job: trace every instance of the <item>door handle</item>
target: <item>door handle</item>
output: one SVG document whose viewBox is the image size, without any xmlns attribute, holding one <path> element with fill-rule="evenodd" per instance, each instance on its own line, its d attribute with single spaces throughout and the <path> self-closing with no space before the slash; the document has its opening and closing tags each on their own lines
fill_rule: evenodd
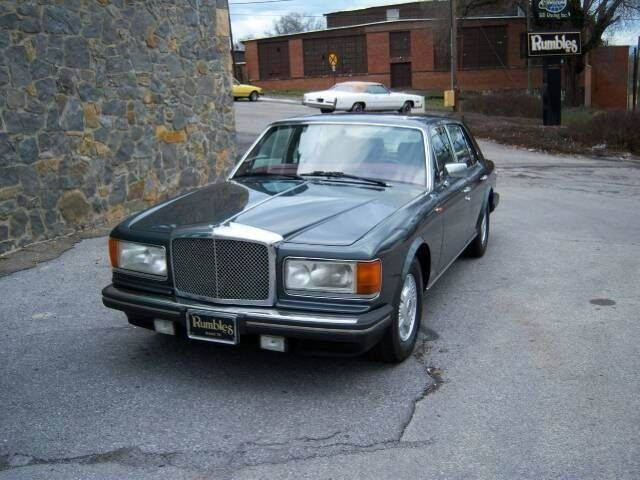
<svg viewBox="0 0 640 480">
<path fill-rule="evenodd" d="M 439 214 L 443 212 L 444 210 L 444 208 L 439 206 L 438 207 L 434 207 L 436 208 L 434 209 L 437 214 Z"/>
<path fill-rule="evenodd" d="M 485 174 L 486 175 L 482 175 L 480 178 L 480 181 L 483 181 L 487 180 L 488 176 Z"/>
<path fill-rule="evenodd" d="M 467 195 L 466 197 L 465 195 L 465 200 L 468 201 L 472 200 L 471 199 L 471 197 Z"/>
<path fill-rule="evenodd" d="M 463 189 L 463 193 L 469 193 L 471 191 L 471 187 L 469 186 L 468 186 Z"/>
</svg>

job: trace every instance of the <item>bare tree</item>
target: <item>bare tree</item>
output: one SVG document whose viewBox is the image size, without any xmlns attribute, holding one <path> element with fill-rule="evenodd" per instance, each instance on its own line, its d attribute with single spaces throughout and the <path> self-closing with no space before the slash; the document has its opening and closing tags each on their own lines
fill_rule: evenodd
<svg viewBox="0 0 640 480">
<path fill-rule="evenodd" d="M 316 17 L 308 16 L 302 13 L 293 12 L 274 20 L 272 29 L 266 33 L 269 35 L 281 35 L 322 29 L 325 25 L 324 19 Z"/>
<path fill-rule="evenodd" d="M 585 64 L 584 55 L 596 48 L 604 44 L 603 36 L 607 31 L 615 26 L 623 26 L 630 18 L 637 17 L 640 12 L 640 0 L 569 0 L 572 9 L 571 26 L 582 32 L 583 42 L 581 56 L 573 57 L 567 57 L 568 76 L 567 80 L 566 99 L 567 104 L 574 106 L 581 105 L 583 98 L 579 94 L 578 81 L 580 73 L 584 70 Z"/>
</svg>

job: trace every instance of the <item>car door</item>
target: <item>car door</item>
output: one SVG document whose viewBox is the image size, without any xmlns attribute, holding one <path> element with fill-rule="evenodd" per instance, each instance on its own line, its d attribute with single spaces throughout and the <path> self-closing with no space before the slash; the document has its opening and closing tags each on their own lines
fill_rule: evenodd
<svg viewBox="0 0 640 480">
<path fill-rule="evenodd" d="M 484 171 L 483 165 L 478 160 L 478 156 L 475 150 L 468 134 L 462 124 L 449 124 L 446 126 L 457 162 L 466 164 L 467 168 L 465 174 L 467 182 L 463 190 L 465 194 L 465 200 L 468 204 L 467 213 L 467 237 L 469 241 L 478 233 L 476 229 L 484 199 L 483 177 Z"/>
<path fill-rule="evenodd" d="M 438 266 L 439 273 L 455 259 L 465 246 L 468 239 L 468 203 L 465 199 L 466 194 L 464 190 L 467 184 L 466 177 L 455 177 L 448 175 L 444 166 L 448 163 L 453 163 L 455 159 L 449 138 L 444 126 L 438 126 L 430 128 L 430 142 L 436 168 L 436 178 L 434 192 L 437 198 L 436 212 L 443 217 L 443 235 L 440 259 Z"/>
<path fill-rule="evenodd" d="M 371 85 L 367 87 L 367 110 L 385 110 L 389 109 L 389 94 L 388 90 L 384 87 L 380 85 Z"/>
</svg>

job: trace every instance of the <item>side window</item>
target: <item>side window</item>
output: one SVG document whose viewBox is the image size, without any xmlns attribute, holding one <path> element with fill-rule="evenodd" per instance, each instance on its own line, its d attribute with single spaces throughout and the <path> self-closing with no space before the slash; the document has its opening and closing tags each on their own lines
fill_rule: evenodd
<svg viewBox="0 0 640 480">
<path fill-rule="evenodd" d="M 257 149 L 256 153 L 252 157 L 247 159 L 247 163 L 250 163 L 252 169 L 258 169 L 262 168 L 268 170 L 270 166 L 278 165 L 285 163 L 290 139 L 294 128 L 288 126 L 276 127 L 263 138 Z"/>
<path fill-rule="evenodd" d="M 458 163 L 465 163 L 469 167 L 473 166 L 476 160 L 470 143 L 463 129 L 458 125 L 447 125 L 447 129 L 449 133 L 454 152 Z"/>
<path fill-rule="evenodd" d="M 431 129 L 430 134 L 431 145 L 435 161 L 435 170 L 436 168 L 435 176 L 436 180 L 440 180 L 444 177 L 445 167 L 446 163 L 454 163 L 454 157 L 449 139 L 444 127 L 440 126 Z"/>
<path fill-rule="evenodd" d="M 388 93 L 388 90 L 384 87 L 380 85 L 372 85 L 368 87 L 367 88 L 367 93 L 372 94 L 384 94 Z"/>
</svg>

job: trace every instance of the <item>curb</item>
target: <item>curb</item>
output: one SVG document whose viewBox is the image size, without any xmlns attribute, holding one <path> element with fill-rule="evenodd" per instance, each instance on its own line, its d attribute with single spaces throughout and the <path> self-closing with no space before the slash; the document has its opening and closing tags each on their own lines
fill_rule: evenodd
<svg viewBox="0 0 640 480">
<path fill-rule="evenodd" d="M 291 104 L 302 105 L 302 101 L 300 100 L 294 100 L 282 98 L 274 97 L 268 97 L 261 96 L 260 101 L 279 103 Z"/>
</svg>

